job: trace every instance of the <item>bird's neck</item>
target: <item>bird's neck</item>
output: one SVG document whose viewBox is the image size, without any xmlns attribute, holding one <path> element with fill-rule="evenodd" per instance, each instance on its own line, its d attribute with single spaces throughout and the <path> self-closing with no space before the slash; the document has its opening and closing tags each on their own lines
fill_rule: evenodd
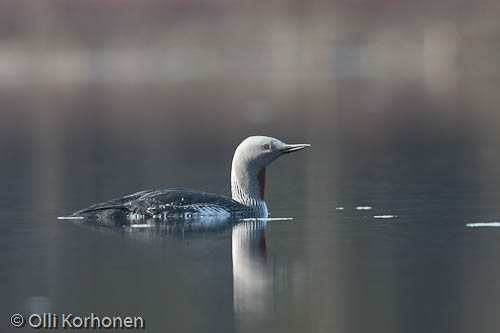
<svg viewBox="0 0 500 333">
<path fill-rule="evenodd" d="M 265 183 L 265 168 L 254 168 L 244 163 L 236 161 L 233 161 L 231 176 L 231 185 L 232 199 L 239 202 L 244 205 L 254 207 L 258 207 L 262 206 L 267 208 L 264 201 Z"/>
</svg>

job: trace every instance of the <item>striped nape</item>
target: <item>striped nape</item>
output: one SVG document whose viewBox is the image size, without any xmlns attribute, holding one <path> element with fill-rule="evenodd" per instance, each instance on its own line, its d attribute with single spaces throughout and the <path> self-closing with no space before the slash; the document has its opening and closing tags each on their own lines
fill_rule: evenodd
<svg viewBox="0 0 500 333">
<path fill-rule="evenodd" d="M 232 196 L 233 200 L 237 201 L 242 204 L 249 207 L 254 209 L 260 215 L 267 215 L 268 211 L 267 206 L 264 200 L 257 199 L 252 197 L 248 195 L 248 192 L 242 190 L 240 186 L 236 183 L 232 183 Z"/>
</svg>

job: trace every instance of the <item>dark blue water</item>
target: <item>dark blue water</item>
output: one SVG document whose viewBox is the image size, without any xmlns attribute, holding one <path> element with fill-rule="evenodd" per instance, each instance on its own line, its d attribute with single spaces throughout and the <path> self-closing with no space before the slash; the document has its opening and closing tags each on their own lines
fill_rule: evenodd
<svg viewBox="0 0 500 333">
<path fill-rule="evenodd" d="M 15 331 L 8 323 L 11 314 L 58 313 L 143 316 L 148 332 L 495 332 L 500 326 L 500 265 L 500 228 L 467 228 L 466 223 L 500 221 L 500 192 L 498 127 L 494 113 L 478 113 L 468 96 L 456 96 L 444 105 L 402 94 L 382 110 L 361 107 L 354 95 L 367 93 L 363 84 L 352 82 L 323 83 L 318 91 L 299 86 L 281 95 L 265 95 L 265 88 L 248 84 L 242 89 L 225 82 L 208 85 L 194 84 L 108 89 L 99 85 L 45 88 L 24 99 L 25 90 L 12 91 L 4 101 L 1 117 L 2 149 L 0 205 L 0 269 L 2 332 Z M 238 143 L 250 134 L 272 135 L 288 142 L 311 142 L 312 148 L 281 158 L 268 169 L 266 200 L 272 217 L 290 217 L 292 221 L 247 222 L 236 224 L 210 224 L 200 227 L 165 222 L 147 228 L 113 227 L 55 219 L 91 204 L 148 188 L 185 187 L 228 195 L 231 156 Z M 238 110 L 258 96 L 271 106 L 262 121 Z"/>
</svg>

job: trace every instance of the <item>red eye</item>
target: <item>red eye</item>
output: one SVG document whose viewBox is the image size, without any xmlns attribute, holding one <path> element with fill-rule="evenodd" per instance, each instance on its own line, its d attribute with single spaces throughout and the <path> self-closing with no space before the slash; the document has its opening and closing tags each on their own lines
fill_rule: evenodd
<svg viewBox="0 0 500 333">
<path fill-rule="evenodd" d="M 269 144 L 265 144 L 264 147 L 264 149 L 268 150 L 270 147 L 270 145 Z"/>
</svg>

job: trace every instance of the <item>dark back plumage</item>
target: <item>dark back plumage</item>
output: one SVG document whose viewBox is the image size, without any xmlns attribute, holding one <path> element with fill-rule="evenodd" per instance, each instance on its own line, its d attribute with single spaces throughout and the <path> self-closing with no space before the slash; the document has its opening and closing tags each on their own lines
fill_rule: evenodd
<svg viewBox="0 0 500 333">
<path fill-rule="evenodd" d="M 198 215 L 213 215 L 224 213 L 223 210 L 232 217 L 243 217 L 252 216 L 254 212 L 252 208 L 241 204 L 231 198 L 210 193 L 200 192 L 187 189 L 158 189 L 143 191 L 101 203 L 95 204 L 89 207 L 76 212 L 71 216 L 79 216 L 89 218 L 115 218 L 120 217 L 163 218 L 187 218 Z"/>
</svg>

